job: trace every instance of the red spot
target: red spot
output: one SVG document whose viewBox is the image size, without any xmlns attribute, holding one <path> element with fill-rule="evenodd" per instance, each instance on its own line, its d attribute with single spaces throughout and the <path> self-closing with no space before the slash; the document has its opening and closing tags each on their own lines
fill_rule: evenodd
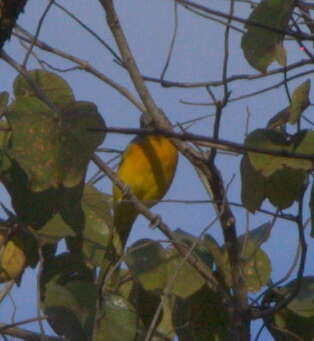
<svg viewBox="0 0 314 341">
<path fill-rule="evenodd" d="M 299 50 L 304 51 L 304 47 L 300 47 Z"/>
</svg>

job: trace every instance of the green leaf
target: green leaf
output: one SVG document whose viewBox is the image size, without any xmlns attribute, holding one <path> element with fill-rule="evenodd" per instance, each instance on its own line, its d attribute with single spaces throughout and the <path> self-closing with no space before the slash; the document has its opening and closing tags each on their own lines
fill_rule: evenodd
<svg viewBox="0 0 314 341">
<path fill-rule="evenodd" d="M 11 165 L 11 162 L 7 155 L 6 149 L 7 150 L 11 135 L 10 127 L 9 126 L 7 122 L 1 119 L 0 124 L 0 174 L 5 171 L 9 169 Z"/>
<path fill-rule="evenodd" d="M 268 176 L 265 191 L 266 196 L 274 206 L 281 210 L 285 209 L 291 206 L 293 202 L 299 199 L 305 183 L 307 177 L 307 173 L 302 170 L 287 168 L 278 170 L 269 177 Z"/>
<path fill-rule="evenodd" d="M 75 232 L 73 230 L 63 219 L 60 214 L 56 214 L 45 224 L 38 230 L 33 230 L 33 232 L 41 242 L 42 243 L 48 243 L 53 244 L 66 237 L 73 236 L 75 236 Z"/>
<path fill-rule="evenodd" d="M 188 261 L 181 256 L 175 249 L 168 250 L 167 275 L 168 282 L 167 283 L 171 282 L 172 286 L 172 293 L 177 296 L 183 298 L 188 297 L 193 294 L 198 290 L 204 285 L 204 280 L 201 276 L 198 271 L 193 268 L 188 262 Z"/>
<path fill-rule="evenodd" d="M 247 290 L 252 293 L 258 292 L 262 287 L 266 285 L 270 277 L 271 271 L 271 263 L 268 256 L 264 251 L 257 247 L 255 243 L 249 241 L 247 242 L 243 251 L 242 252 L 242 257 L 245 261 L 242 269 L 246 284 Z"/>
<path fill-rule="evenodd" d="M 244 206 L 248 210 L 253 213 L 260 208 L 263 201 L 265 197 L 265 179 L 263 175 L 252 166 L 250 161 L 247 155 L 242 158 L 240 168 L 242 184 L 241 189 L 241 200 Z"/>
<path fill-rule="evenodd" d="M 295 89 L 292 95 L 291 104 L 287 107 L 282 110 L 273 117 L 269 121 L 266 128 L 274 128 L 281 127 L 287 123 L 296 124 L 300 118 L 303 111 L 310 105 L 309 98 L 310 84 L 310 80 L 307 80 Z"/>
<path fill-rule="evenodd" d="M 280 128 L 285 125 L 289 121 L 290 113 L 289 106 L 279 112 L 270 119 L 267 124 L 267 128 L 269 129 Z"/>
<path fill-rule="evenodd" d="M 16 159 L 28 176 L 33 191 L 42 191 L 52 187 L 57 187 L 62 184 L 66 187 L 73 187 L 79 185 L 85 176 L 87 166 L 93 153 L 98 145 L 102 142 L 105 136 L 104 132 L 93 132 L 88 130 L 89 128 L 104 127 L 105 123 L 94 104 L 87 102 L 77 102 L 72 104 L 63 111 L 59 120 L 56 119 L 55 113 L 48 108 L 44 103 L 34 97 L 27 97 L 16 100 L 8 109 L 7 114 L 10 125 L 12 129 L 11 146 L 9 153 L 11 157 Z"/>
<path fill-rule="evenodd" d="M 310 156 L 314 148 L 314 132 L 303 130 L 293 136 L 289 137 L 278 131 L 266 129 L 257 129 L 248 135 L 245 141 L 245 145 L 255 148 L 264 149 L 271 151 L 285 152 L 306 154 Z M 269 177 L 278 170 L 286 167 L 308 171 L 313 168 L 313 161 L 304 159 L 276 156 L 268 154 L 249 152 L 249 159 L 253 167 L 262 173 L 265 177 Z"/>
<path fill-rule="evenodd" d="M 263 149 L 273 151 L 285 152 L 285 151 L 289 150 L 289 145 L 284 134 L 278 131 L 265 129 L 257 129 L 248 135 L 245 140 L 245 145 L 250 147 Z M 289 162 L 289 159 L 282 157 L 273 156 L 268 154 L 265 154 L 249 152 L 248 154 L 250 162 L 255 169 L 261 172 L 264 176 L 268 176 L 275 172 L 278 169 L 282 167 Z"/>
<path fill-rule="evenodd" d="M 150 290 L 145 290 L 139 283 L 135 282 L 130 293 L 129 301 L 132 303 L 145 327 L 148 331 L 149 328 L 161 301 L 160 296 L 155 294 Z M 163 314 L 162 311 L 159 315 L 156 326 L 158 325 L 162 318 Z"/>
<path fill-rule="evenodd" d="M 219 267 L 220 263 L 221 265 L 223 255 L 220 247 L 216 240 L 210 235 L 209 234 L 205 234 L 203 239 L 202 244 L 207 250 L 211 256 L 215 264 Z"/>
<path fill-rule="evenodd" d="M 96 287 L 93 283 L 91 274 L 82 261 L 76 256 L 65 253 L 58 256 L 44 263 L 44 267 L 40 278 L 41 296 L 41 302 L 43 310 L 48 317 L 48 321 L 50 325 L 58 335 L 61 335 L 68 339 L 73 340 L 84 341 L 90 338 L 93 325 L 97 295 L 97 291 Z"/>
<path fill-rule="evenodd" d="M 96 336 L 95 341 L 104 341 L 104 339 L 107 341 L 132 341 L 136 340 L 136 335 L 141 332 L 141 326 L 138 325 L 138 318 L 135 310 L 131 304 L 127 300 L 121 296 L 115 294 L 105 293 L 103 300 L 103 307 L 101 311 L 97 317 L 98 327 Z"/>
<path fill-rule="evenodd" d="M 173 311 L 173 319 L 177 334 L 180 341 L 226 341 L 231 340 L 230 329 L 230 317 L 222 303 L 222 299 L 217 292 L 209 290 L 207 286 L 204 286 L 191 296 L 185 299 L 176 298 L 175 305 Z"/>
<path fill-rule="evenodd" d="M 75 100 L 72 90 L 65 80 L 54 73 L 38 69 L 28 72 L 28 75 L 36 84 L 52 103 L 58 107 L 61 108 L 67 105 Z M 33 89 L 29 85 L 22 74 L 19 74 L 15 80 L 13 86 L 14 94 L 16 98 L 27 97 L 31 97 L 35 96 Z"/>
<path fill-rule="evenodd" d="M 5 91 L 4 92 L 0 92 L 0 114 L 2 114 L 5 110 L 8 104 L 9 100 L 9 93 Z"/>
<path fill-rule="evenodd" d="M 314 333 L 314 276 L 305 276 L 302 280 L 300 289 L 298 293 L 286 307 L 278 311 L 274 316 L 272 320 L 273 324 L 278 327 L 284 332 L 286 331 L 295 335 L 305 341 L 312 341 Z M 295 279 L 283 287 L 274 289 L 270 295 L 274 295 L 270 302 L 275 302 L 288 294 L 292 290 L 296 283 Z M 268 327 L 273 335 L 282 335 L 278 331 L 271 328 L 272 324 L 268 323 Z"/>
<path fill-rule="evenodd" d="M 303 317 L 310 317 L 314 318 L 314 276 L 304 276 L 301 283 L 301 287 L 296 297 L 288 304 L 287 308 L 292 311 L 296 314 Z M 296 283 L 296 280 L 293 280 L 284 287 L 288 291 L 292 290 Z"/>
<path fill-rule="evenodd" d="M 126 261 L 132 273 L 139 281 L 145 290 L 161 290 L 165 287 L 167 279 L 167 269 L 163 249 L 159 243 L 152 240 L 146 239 L 142 239 L 133 244 L 131 248 L 129 249 L 127 254 Z"/>
<path fill-rule="evenodd" d="M 99 132 L 88 130 L 91 128 L 105 128 L 105 122 L 99 113 L 98 113 L 96 105 L 90 102 L 84 102 L 82 101 L 73 103 L 66 108 L 62 113 L 61 122 L 61 128 L 60 135 L 62 150 L 60 150 L 62 169 L 62 177 L 64 186 L 69 187 L 77 185 L 85 175 L 87 165 L 96 147 L 102 143 L 105 137 L 105 132 Z"/>
<path fill-rule="evenodd" d="M 258 246 L 260 246 L 269 239 L 272 227 L 272 225 L 270 222 L 266 222 L 257 227 L 253 229 L 241 236 L 239 236 L 239 241 L 242 243 L 247 238 Z"/>
<path fill-rule="evenodd" d="M 101 266 L 105 265 L 106 261 L 105 255 L 107 254 L 110 241 L 111 243 L 112 231 L 112 221 L 113 219 L 110 211 L 111 203 L 109 203 L 109 196 L 99 191 L 94 187 L 90 185 L 85 185 L 84 192 L 82 199 L 82 206 L 84 214 L 84 224 L 81 233 L 82 242 L 81 251 L 84 258 L 84 261 L 93 266 Z M 70 243 L 74 248 L 77 241 L 75 238 L 68 238 L 67 242 Z"/>
<path fill-rule="evenodd" d="M 61 181 L 60 167 L 58 163 L 58 155 L 60 148 L 58 133 L 58 123 L 55 119 L 54 114 L 45 104 L 36 98 L 32 97 L 20 98 L 11 104 L 7 111 L 7 117 L 12 130 L 11 145 L 9 153 L 12 158 L 16 159 L 27 175 L 30 181 L 33 191 L 43 191 L 51 187 L 56 187 Z"/>
<path fill-rule="evenodd" d="M 59 206 L 58 206 L 60 214 L 65 222 L 75 231 L 80 235 L 85 225 L 85 216 L 82 207 L 81 203 L 81 199 L 83 194 L 84 186 L 84 180 L 82 179 L 80 183 L 72 187 L 68 187 L 60 186 L 59 191 L 59 195 L 58 200 Z"/>
<path fill-rule="evenodd" d="M 248 28 L 247 32 L 243 35 L 241 44 L 245 57 L 251 66 L 257 70 L 264 73 L 267 72 L 268 67 L 278 56 L 278 47 L 282 42 L 284 38 L 284 35 L 258 26 L 247 24 L 246 27 Z M 294 7 L 294 0 L 262 0 L 255 8 L 249 17 L 248 20 L 258 24 L 284 31 L 286 29 Z"/>
<path fill-rule="evenodd" d="M 9 193 L 11 197 L 13 207 L 17 215 L 19 221 L 34 228 L 39 228 L 48 222 L 56 213 L 58 205 L 58 192 L 56 189 L 52 188 L 39 192 L 35 192 L 30 189 L 28 178 L 24 171 L 19 167 L 18 163 L 13 160 L 9 169 L 1 174 L 1 180 Z"/>
<path fill-rule="evenodd" d="M 208 237 L 206 242 L 204 239 L 199 240 L 194 236 L 180 229 L 176 229 L 173 233 L 176 239 L 176 241 L 187 245 L 188 248 L 193 247 L 194 242 L 197 242 L 196 247 L 194 247 L 193 251 L 196 255 L 198 257 L 210 268 L 212 268 L 213 261 L 213 257 L 208 247 L 210 242 Z M 213 240 L 210 241 L 213 242 Z"/>
<path fill-rule="evenodd" d="M 260 290 L 264 286 L 266 285 L 270 277 L 271 271 L 271 264 L 269 259 L 267 255 L 264 251 L 260 249 L 259 245 L 255 241 L 250 239 L 250 234 L 238 237 L 239 244 L 239 248 L 241 251 L 242 271 L 243 275 L 246 285 L 248 291 L 254 293 Z M 222 270 L 224 274 L 225 280 L 228 286 L 232 287 L 231 271 L 227 253 L 223 245 L 222 249 L 224 253 L 225 261 L 224 266 Z"/>
<path fill-rule="evenodd" d="M 290 114 L 289 121 L 292 124 L 296 124 L 300 118 L 303 111 L 310 105 L 309 96 L 311 81 L 308 79 L 300 85 L 295 89 L 292 95 L 290 108 L 289 109 Z"/>
</svg>

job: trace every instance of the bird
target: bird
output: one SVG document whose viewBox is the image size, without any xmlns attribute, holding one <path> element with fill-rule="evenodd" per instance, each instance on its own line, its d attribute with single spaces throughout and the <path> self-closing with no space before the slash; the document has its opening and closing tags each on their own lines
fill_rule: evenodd
<svg viewBox="0 0 314 341">
<path fill-rule="evenodd" d="M 178 151 L 170 139 L 164 136 L 151 134 L 153 135 L 138 135 L 131 141 L 122 154 L 121 160 L 117 170 L 117 176 L 132 192 L 141 201 L 149 208 L 150 208 L 159 202 L 167 192 L 173 180 L 176 171 L 178 159 Z M 114 213 L 114 222 L 113 224 L 119 235 L 122 245 L 125 245 L 132 227 L 139 213 L 132 202 L 123 199 L 123 194 L 117 186 L 113 185 Z M 142 115 L 141 122 L 141 127 L 149 127 L 149 123 L 146 122 L 148 116 Z"/>
</svg>

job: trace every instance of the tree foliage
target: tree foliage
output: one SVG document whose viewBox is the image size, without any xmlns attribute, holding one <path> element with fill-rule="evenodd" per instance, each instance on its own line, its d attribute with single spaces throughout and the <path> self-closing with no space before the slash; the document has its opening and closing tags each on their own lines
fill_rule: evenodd
<svg viewBox="0 0 314 341">
<path fill-rule="evenodd" d="M 314 336 L 314 276 L 304 275 L 307 245 L 305 234 L 304 207 L 309 208 L 312 223 L 311 238 L 314 234 L 314 186 L 310 189 L 314 164 L 314 132 L 306 115 L 311 109 L 311 79 L 300 71 L 296 77 L 304 77 L 290 93 L 287 75 L 289 68 L 300 68 L 306 64 L 288 66 L 289 51 L 285 46 L 287 38 L 295 40 L 313 64 L 313 57 L 306 41 L 314 41 L 312 30 L 314 23 L 310 15 L 311 5 L 290 0 L 263 0 L 253 4 L 247 20 L 241 20 L 233 14 L 236 1 L 231 0 L 228 15 L 186 0 L 176 0 L 176 6 L 181 5 L 197 16 L 219 15 L 225 19 L 225 44 L 228 45 L 229 34 L 234 22 L 244 22 L 246 31 L 242 33 L 241 46 L 244 58 L 258 73 L 256 77 L 265 77 L 275 73 L 283 74 L 283 86 L 287 94 L 287 103 L 260 127 L 246 134 L 241 144 L 220 139 L 222 128 L 221 121 L 225 108 L 231 103 L 229 86 L 233 79 L 227 75 L 228 52 L 225 48 L 222 82 L 223 96 L 218 100 L 209 83 L 201 86 L 207 90 L 216 110 L 212 132 L 207 136 L 188 132 L 182 123 L 177 130 L 170 123 L 168 109 L 161 110 L 154 100 L 129 48 L 112 0 L 100 0 L 99 4 L 106 14 L 108 24 L 119 50 L 119 55 L 111 50 L 117 62 L 128 72 L 139 97 L 135 98 L 122 86 L 107 78 L 88 64 L 57 50 L 19 28 L 14 32 L 27 46 L 28 56 L 35 47 L 70 60 L 111 86 L 137 107 L 139 113 L 144 112 L 150 116 L 153 127 L 144 129 L 117 129 L 121 133 L 166 136 L 195 169 L 217 213 L 213 221 L 198 235 L 179 229 L 170 229 L 164 220 L 148 209 L 153 204 L 138 200 L 99 153 L 106 144 L 105 136 L 116 130 L 107 126 L 95 103 L 78 99 L 67 79 L 58 72 L 43 68 L 29 69 L 14 60 L 5 52 L 0 55 L 3 61 L 17 70 L 10 97 L 7 91 L 0 92 L 0 179 L 10 198 L 13 211 L 2 205 L 6 216 L 0 220 L 0 282 L 5 293 L 7 282 L 22 285 L 26 268 L 37 268 L 39 308 L 57 336 L 50 339 L 108 341 L 161 340 L 200 341 L 251 341 L 251 322 L 261 320 L 274 340 L 312 340 Z M 144 237 L 127 247 L 114 226 L 114 201 L 112 193 L 105 193 L 98 188 L 105 174 L 122 194 L 122 198 L 167 236 L 166 242 Z M 232 204 L 228 199 L 228 187 L 221 173 L 217 156 L 220 149 L 242 155 L 238 171 L 241 181 L 241 207 L 253 214 L 261 212 L 270 216 L 270 220 L 245 231 L 237 226 Z M 272 278 L 273 260 L 264 248 L 278 219 L 293 223 L 299 237 L 297 257 L 294 268 L 288 271 L 288 275 L 277 282 Z M 7 1 L 0 1 L 0 33 L 13 26 L 21 5 L 16 2 L 12 19 L 5 21 Z M 9 324 L 0 327 L 0 334 L 17 336 L 26 331 Z M 218 222 L 224 239 L 221 243 L 208 229 Z M 183 83 L 166 81 L 161 77 L 159 84 L 168 87 L 185 87 Z M 99 168 L 94 177 L 86 176 L 92 162 Z M 38 334 L 32 333 L 31 338 L 21 336 L 26 340 L 37 340 Z M 271 69 L 275 61 L 281 65 L 280 69 Z M 10 33 L 4 33 L 0 48 Z M 300 26 L 299 18 L 303 18 L 306 27 Z"/>
</svg>

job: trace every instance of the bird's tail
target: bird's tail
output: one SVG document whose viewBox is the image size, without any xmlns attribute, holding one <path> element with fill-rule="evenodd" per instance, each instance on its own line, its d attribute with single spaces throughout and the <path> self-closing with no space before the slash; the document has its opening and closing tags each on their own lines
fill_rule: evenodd
<svg viewBox="0 0 314 341">
<path fill-rule="evenodd" d="M 119 234 L 122 245 L 125 246 L 133 225 L 137 217 L 138 213 L 133 204 L 129 202 L 122 200 L 115 204 L 114 211 L 114 227 L 118 233 Z"/>
</svg>

